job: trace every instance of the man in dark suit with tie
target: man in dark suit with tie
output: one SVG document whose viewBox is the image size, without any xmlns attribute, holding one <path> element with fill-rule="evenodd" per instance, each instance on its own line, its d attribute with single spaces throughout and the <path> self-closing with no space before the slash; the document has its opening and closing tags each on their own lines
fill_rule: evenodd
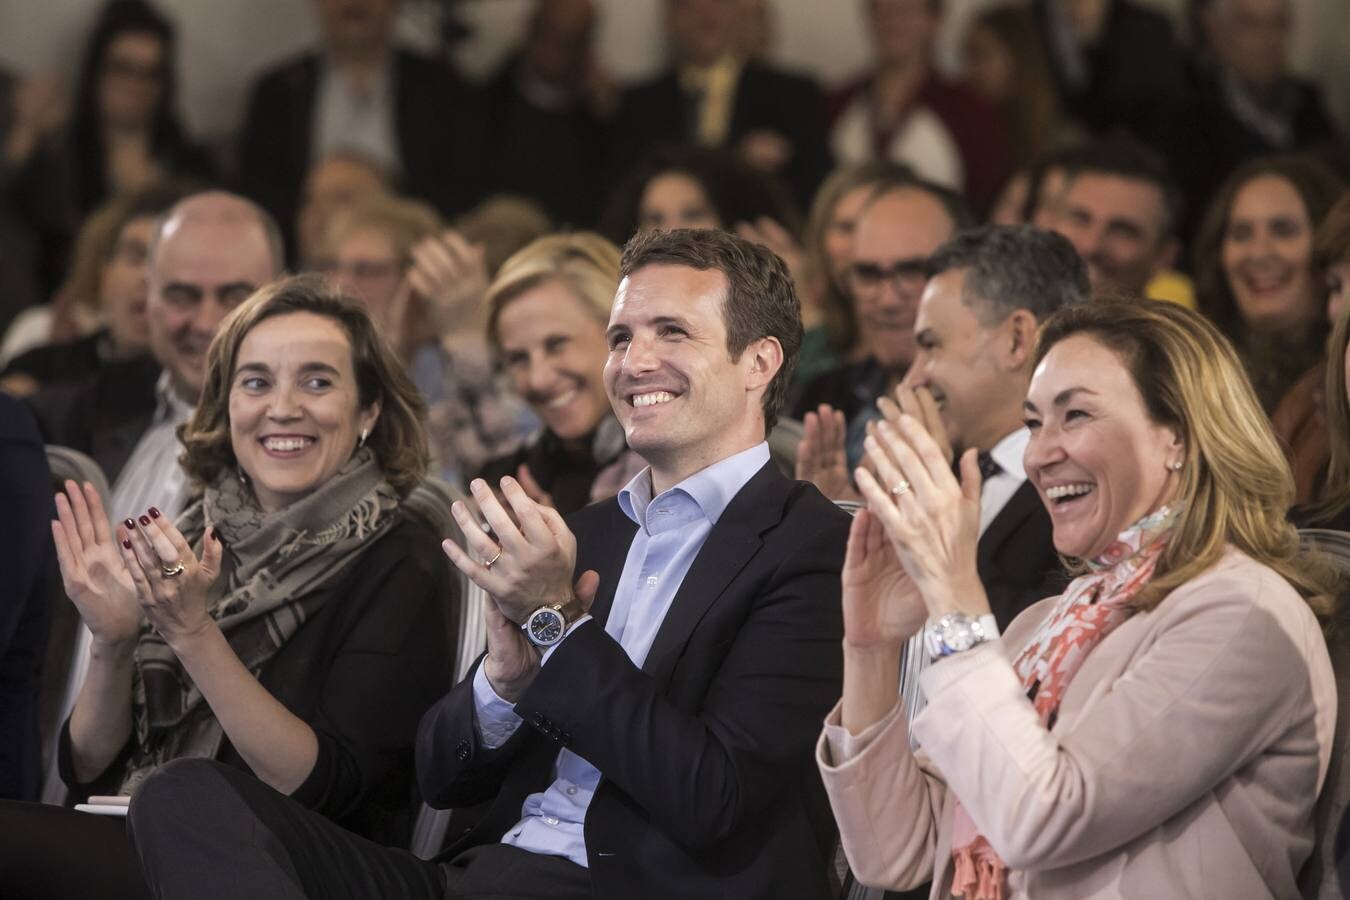
<svg viewBox="0 0 1350 900">
<path fill-rule="evenodd" d="M 959 233 L 929 257 L 929 279 L 921 297 L 915 323 L 916 355 L 898 395 L 903 405 L 920 417 L 938 434 L 945 434 L 955 456 L 971 447 L 978 448 L 983 479 L 977 565 L 1000 630 L 1030 604 L 1059 592 L 1064 583 L 1063 568 L 1052 544 L 1050 518 L 1023 469 L 1022 458 L 1029 435 L 1023 424 L 1023 409 L 1038 324 L 1061 308 L 1090 300 L 1090 288 L 1086 267 L 1065 237 L 1029 226 L 991 226 Z"/>
<path fill-rule="evenodd" d="M 490 535 L 461 502 L 453 507 L 467 545 L 445 547 L 454 563 L 488 592 L 488 650 L 470 675 L 424 716 L 418 745 L 418 779 L 428 803 L 443 807 L 487 806 L 474 824 L 452 826 L 457 842 L 435 862 L 361 842 L 246 776 L 201 760 L 174 762 L 145 782 L 130 808 L 133 838 L 156 896 L 187 896 L 208 884 L 210 896 L 342 896 L 435 898 L 475 896 L 630 897 L 827 897 L 834 833 L 810 756 L 819 721 L 840 691 L 842 626 L 838 585 L 849 519 L 810 485 L 784 479 L 770 461 L 765 437 L 783 402 L 802 335 L 798 302 L 783 261 L 759 246 L 721 232 L 679 230 L 641 235 L 627 247 L 609 328 L 605 386 L 628 441 L 650 464 L 615 497 L 564 519 L 530 500 L 514 479 L 501 480 L 502 503 L 481 479 L 470 486 Z"/>
</svg>

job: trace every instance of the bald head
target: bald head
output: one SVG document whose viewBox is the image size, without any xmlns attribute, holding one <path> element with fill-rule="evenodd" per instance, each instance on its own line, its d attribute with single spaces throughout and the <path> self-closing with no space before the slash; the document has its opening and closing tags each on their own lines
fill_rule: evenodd
<svg viewBox="0 0 1350 900">
<path fill-rule="evenodd" d="M 256 290 L 279 275 L 284 267 L 284 252 L 278 229 L 269 215 L 250 200 L 225 192 L 214 191 L 193 195 L 174 206 L 159 223 L 149 249 L 147 313 L 151 351 L 170 376 L 173 388 L 187 402 L 195 403 L 204 382 L 206 351 L 223 317 Z"/>
</svg>

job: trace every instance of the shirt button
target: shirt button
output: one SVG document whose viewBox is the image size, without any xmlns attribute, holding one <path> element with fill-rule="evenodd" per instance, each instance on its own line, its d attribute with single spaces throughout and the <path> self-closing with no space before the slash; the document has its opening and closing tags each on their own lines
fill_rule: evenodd
<svg viewBox="0 0 1350 900">
<path fill-rule="evenodd" d="M 658 577 L 653 575 L 648 577 L 646 581 L 648 587 L 655 588 L 658 584 Z"/>
<path fill-rule="evenodd" d="M 569 786 L 566 790 L 566 794 L 570 796 L 574 796 L 577 792 L 577 788 L 574 786 Z"/>
<path fill-rule="evenodd" d="M 545 823 L 551 826 L 556 826 L 559 824 L 559 820 L 555 817 L 550 816 L 546 816 L 543 820 Z"/>
</svg>

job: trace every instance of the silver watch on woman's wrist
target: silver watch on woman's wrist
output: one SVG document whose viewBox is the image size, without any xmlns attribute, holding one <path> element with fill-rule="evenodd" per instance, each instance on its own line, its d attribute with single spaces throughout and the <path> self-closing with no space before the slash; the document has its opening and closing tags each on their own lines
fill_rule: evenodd
<svg viewBox="0 0 1350 900">
<path fill-rule="evenodd" d="M 924 637 L 925 645 L 934 660 L 965 651 L 998 637 L 997 623 L 992 613 L 985 614 L 977 619 L 960 612 L 952 612 L 944 615 L 935 622 L 930 622 L 925 628 Z"/>
</svg>

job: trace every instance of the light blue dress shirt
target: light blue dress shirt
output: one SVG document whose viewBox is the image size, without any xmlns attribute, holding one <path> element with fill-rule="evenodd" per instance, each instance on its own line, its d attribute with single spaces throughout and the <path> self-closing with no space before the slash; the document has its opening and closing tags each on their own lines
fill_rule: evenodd
<svg viewBox="0 0 1350 900">
<path fill-rule="evenodd" d="M 604 630 L 621 645 L 635 666 L 641 666 L 684 578 L 715 523 L 735 495 L 770 459 L 767 443 L 761 443 L 698 472 L 653 499 L 650 469 L 643 469 L 617 496 L 621 510 L 639 526 L 629 549 Z M 583 758 L 564 748 L 555 762 L 555 781 L 543 792 L 529 795 L 522 808 L 522 818 L 503 836 L 502 841 L 532 852 L 564 856 L 583 867 L 588 867 L 583 831 L 585 816 L 602 774 Z M 473 683 L 479 741 L 487 748 L 500 747 L 522 723 L 510 704 L 495 694 L 480 664 Z M 544 666 L 558 644 L 542 657 Z"/>
</svg>

